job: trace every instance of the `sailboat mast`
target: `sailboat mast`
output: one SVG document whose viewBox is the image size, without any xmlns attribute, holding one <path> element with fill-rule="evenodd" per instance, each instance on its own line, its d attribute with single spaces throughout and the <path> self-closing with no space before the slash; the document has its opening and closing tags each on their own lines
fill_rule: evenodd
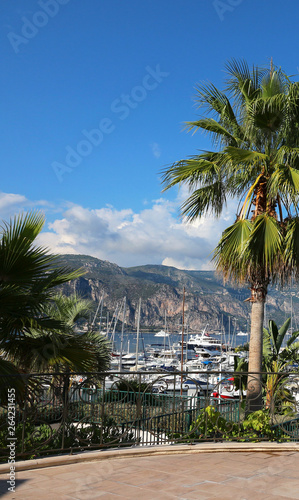
<svg viewBox="0 0 299 500">
<path fill-rule="evenodd" d="M 136 372 L 137 370 L 138 361 L 139 349 L 139 338 L 140 324 L 141 306 L 141 296 L 139 299 L 138 309 L 137 320 L 137 332 L 136 349 Z"/>
<path fill-rule="evenodd" d="M 124 332 L 125 317 L 126 309 L 126 297 L 124 297 L 123 312 L 122 328 L 121 335 L 120 355 L 119 360 L 119 371 L 123 370 L 122 369 L 122 354 L 123 350 Z"/>
<path fill-rule="evenodd" d="M 103 302 L 104 292 L 102 292 L 100 299 L 98 303 L 98 305 L 93 319 L 91 323 L 91 328 L 93 328 L 95 324 L 95 323 L 98 313 L 100 307 Z"/>
<path fill-rule="evenodd" d="M 104 294 L 102 294 L 101 304 L 100 315 L 99 331 L 101 333 L 102 326 L 102 322 L 103 306 L 103 302 Z"/>
<path fill-rule="evenodd" d="M 167 330 L 166 319 L 166 308 L 165 311 L 165 322 L 164 333 L 165 331 L 164 338 L 164 363 L 165 361 L 165 357 L 166 341 L 166 334 Z"/>
<path fill-rule="evenodd" d="M 186 331 L 186 353 L 185 360 L 187 364 L 188 358 L 188 341 L 189 329 L 188 331 L 189 327 L 189 318 L 187 318 Z"/>
<path fill-rule="evenodd" d="M 120 311 L 120 305 L 117 303 L 116 309 L 113 316 L 114 318 L 114 325 L 113 330 L 111 335 L 111 339 L 112 349 L 116 348 L 115 347 L 115 333 L 117 324 Z M 112 325 L 113 319 L 112 317 L 111 325 Z"/>
<path fill-rule="evenodd" d="M 185 300 L 185 286 L 183 289 L 183 305 L 182 310 L 183 308 L 182 315 L 182 329 L 181 348 L 181 388 L 180 393 L 182 397 L 183 374 L 183 368 L 184 344 L 184 318 Z"/>
</svg>

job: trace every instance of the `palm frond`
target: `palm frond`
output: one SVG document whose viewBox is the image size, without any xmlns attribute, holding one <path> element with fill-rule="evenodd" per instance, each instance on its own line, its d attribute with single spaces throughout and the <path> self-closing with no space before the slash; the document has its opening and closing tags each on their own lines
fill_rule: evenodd
<svg viewBox="0 0 299 500">
<path fill-rule="evenodd" d="M 245 104 L 243 103 L 249 102 L 259 96 L 261 92 L 260 85 L 263 78 L 269 71 L 268 69 L 259 68 L 254 66 L 250 69 L 248 63 L 244 60 L 231 59 L 225 66 L 228 77 L 226 90 L 231 93 L 235 100 L 237 107 Z"/>
<path fill-rule="evenodd" d="M 245 219 L 239 219 L 231 226 L 224 231 L 220 241 L 214 252 L 213 259 L 215 262 L 217 269 L 221 271 L 227 279 L 239 280 L 241 281 L 245 279 L 246 272 L 244 270 L 245 263 L 243 257 L 245 248 L 252 229 L 252 222 Z"/>
<path fill-rule="evenodd" d="M 28 240 L 32 243 L 42 229 L 44 225 L 45 221 L 45 217 L 41 212 L 37 211 L 33 211 L 24 214 L 20 214 L 11 219 L 9 223 L 4 221 L 1 229 L 2 237 L 2 241 L 5 243 L 9 242 L 12 245 L 24 239 Z"/>
<path fill-rule="evenodd" d="M 205 107 L 208 112 L 214 112 L 217 117 L 225 117 L 231 122 L 237 122 L 233 109 L 227 97 L 224 93 L 220 91 L 211 83 L 203 83 L 196 86 L 196 92 L 195 101 L 199 107 L 197 108 Z"/>
<path fill-rule="evenodd" d="M 275 219 L 267 214 L 262 214 L 255 218 L 253 222 L 252 229 L 250 236 L 247 241 L 246 247 L 244 250 L 244 258 L 248 264 L 248 269 L 263 269 L 266 276 L 272 275 L 275 276 L 282 267 L 283 238 L 280 226 Z"/>
<path fill-rule="evenodd" d="M 268 155 L 260 152 L 252 151 L 231 146 L 225 147 L 225 152 L 227 157 L 235 166 L 235 168 L 241 167 L 241 165 L 253 165 L 266 166 L 269 159 Z"/>
<path fill-rule="evenodd" d="M 295 217 L 287 223 L 286 232 L 284 242 L 284 261 L 286 268 L 290 270 L 294 270 L 294 273 L 298 275 L 299 269 L 299 218 Z"/>
<path fill-rule="evenodd" d="M 66 296 L 60 293 L 53 296 L 52 302 L 47 309 L 47 313 L 50 317 L 54 317 L 62 321 L 67 325 L 72 327 L 79 319 L 87 318 L 89 314 L 93 308 L 93 302 L 89 300 L 82 298 L 76 294 L 73 294 L 69 296 Z"/>
<path fill-rule="evenodd" d="M 215 120 L 211 118 L 207 118 L 199 120 L 192 122 L 186 122 L 186 126 L 187 130 L 195 132 L 199 129 L 203 130 L 212 134 L 212 136 L 217 143 L 230 144 L 236 146 L 243 141 L 235 136 L 225 127 Z"/>
<path fill-rule="evenodd" d="M 266 99 L 262 97 L 254 100 L 249 103 L 247 107 L 247 126 L 251 128 L 256 128 L 262 131 L 265 130 L 274 134 L 280 129 L 286 117 L 285 96 L 281 94 L 277 94 Z"/>
<path fill-rule="evenodd" d="M 270 199 L 277 199 L 278 193 L 282 200 L 289 206 L 293 205 L 296 209 L 299 201 L 299 170 L 295 169 L 290 166 L 286 164 L 278 164 L 276 168 L 271 175 L 268 182 L 268 191 Z"/>
<path fill-rule="evenodd" d="M 225 189 L 221 180 L 219 180 L 194 191 L 190 197 L 181 205 L 181 212 L 184 217 L 185 215 L 190 222 L 197 218 L 205 215 L 212 214 L 216 217 L 220 216 L 226 203 Z"/>
<path fill-rule="evenodd" d="M 207 152 L 201 155 L 195 156 L 189 159 L 179 161 L 175 163 L 169 168 L 162 171 L 162 182 L 164 186 L 163 192 L 176 185 L 186 184 L 190 188 L 198 187 L 198 185 L 213 182 L 219 178 L 219 154 Z"/>
<path fill-rule="evenodd" d="M 260 83 L 261 91 L 261 98 L 266 99 L 270 98 L 276 95 L 286 95 L 287 87 L 287 83 L 284 75 L 281 70 L 270 70 L 270 72 L 267 72 L 263 77 Z"/>
</svg>

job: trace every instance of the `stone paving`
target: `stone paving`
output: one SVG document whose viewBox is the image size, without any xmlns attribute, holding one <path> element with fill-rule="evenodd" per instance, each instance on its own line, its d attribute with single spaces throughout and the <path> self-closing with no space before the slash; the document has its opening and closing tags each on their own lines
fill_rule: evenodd
<svg viewBox="0 0 299 500">
<path fill-rule="evenodd" d="M 91 461 L 20 471 L 16 475 L 16 493 L 7 492 L 7 473 L 0 474 L 0 497 L 5 499 L 36 500 L 60 500 L 127 499 L 154 500 L 181 499 L 197 499 L 202 500 L 218 498 L 225 500 L 268 500 L 299 499 L 299 453 L 295 451 L 243 451 L 234 452 L 224 451 L 162 455 L 132 456 Z"/>
</svg>

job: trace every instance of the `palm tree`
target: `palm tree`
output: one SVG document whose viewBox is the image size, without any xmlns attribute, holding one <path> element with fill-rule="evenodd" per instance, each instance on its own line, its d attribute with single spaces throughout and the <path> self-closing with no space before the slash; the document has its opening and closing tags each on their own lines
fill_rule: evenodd
<svg viewBox="0 0 299 500">
<path fill-rule="evenodd" d="M 22 351 L 25 357 L 31 349 L 35 331 L 44 334 L 55 333 L 59 329 L 66 332 L 66 325 L 61 320 L 50 317 L 46 309 L 51 304 L 56 287 L 82 275 L 84 271 L 80 270 L 74 271 L 65 266 L 61 266 L 57 256 L 49 254 L 47 250 L 34 244 L 35 240 L 42 229 L 45 221 L 44 216 L 38 212 L 33 212 L 23 215 L 17 216 L 8 223 L 3 223 L 0 245 L 0 371 L 2 382 L 1 386 L 5 393 L 5 389 L 10 383 L 10 375 L 14 376 L 20 372 L 20 366 L 13 362 Z"/>
<path fill-rule="evenodd" d="M 297 276 L 299 265 L 299 216 L 298 212 L 299 170 L 299 82 L 293 82 L 279 69 L 275 69 L 272 64 L 270 69 L 254 67 L 250 70 L 247 63 L 233 60 L 226 65 L 228 76 L 226 89 L 223 93 L 210 83 L 199 85 L 197 89 L 197 102 L 200 107 L 205 107 L 208 116 L 186 124 L 190 131 L 203 130 L 211 135 L 216 149 L 176 162 L 163 172 L 164 191 L 176 185 L 186 184 L 191 194 L 181 207 L 182 215 L 191 221 L 210 213 L 219 218 L 228 198 L 239 199 L 239 207 L 235 222 L 225 230 L 213 256 L 217 270 L 221 271 L 225 279 L 230 279 L 240 283 L 248 283 L 251 290 L 250 300 L 252 305 L 249 362 L 249 372 L 247 391 L 248 412 L 260 409 L 262 405 L 261 389 L 262 349 L 264 306 L 269 284 L 277 282 L 283 285 L 286 279 Z"/>
<path fill-rule="evenodd" d="M 40 372 L 67 372 L 71 371 L 80 372 L 99 372 L 106 371 L 110 364 L 110 347 L 105 337 L 98 333 L 88 331 L 82 334 L 73 330 L 77 321 L 86 317 L 92 308 L 92 302 L 81 298 L 74 294 L 69 297 L 58 294 L 52 297 L 52 301 L 46 306 L 45 311 L 48 317 L 57 321 L 59 328 L 47 331 L 33 330 L 29 333 L 25 332 L 23 336 L 17 341 L 13 339 L 6 344 L 6 353 L 27 373 Z"/>
</svg>

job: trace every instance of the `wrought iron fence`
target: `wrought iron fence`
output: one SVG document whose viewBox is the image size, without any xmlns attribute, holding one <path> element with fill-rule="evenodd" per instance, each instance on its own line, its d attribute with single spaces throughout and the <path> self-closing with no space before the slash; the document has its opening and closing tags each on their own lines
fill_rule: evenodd
<svg viewBox="0 0 299 500">
<path fill-rule="evenodd" d="M 34 374 L 11 377 L 1 375 L 0 434 L 0 455 L 2 461 L 6 461 L 13 447 L 16 458 L 21 459 L 60 453 L 72 453 L 80 450 L 178 443 L 193 443 L 203 441 L 259 441 L 263 440 L 280 441 L 299 441 L 299 373 L 287 372 L 255 374 L 224 372 L 145 372 L 124 373 L 117 372 L 76 374 L 72 373 Z"/>
</svg>

